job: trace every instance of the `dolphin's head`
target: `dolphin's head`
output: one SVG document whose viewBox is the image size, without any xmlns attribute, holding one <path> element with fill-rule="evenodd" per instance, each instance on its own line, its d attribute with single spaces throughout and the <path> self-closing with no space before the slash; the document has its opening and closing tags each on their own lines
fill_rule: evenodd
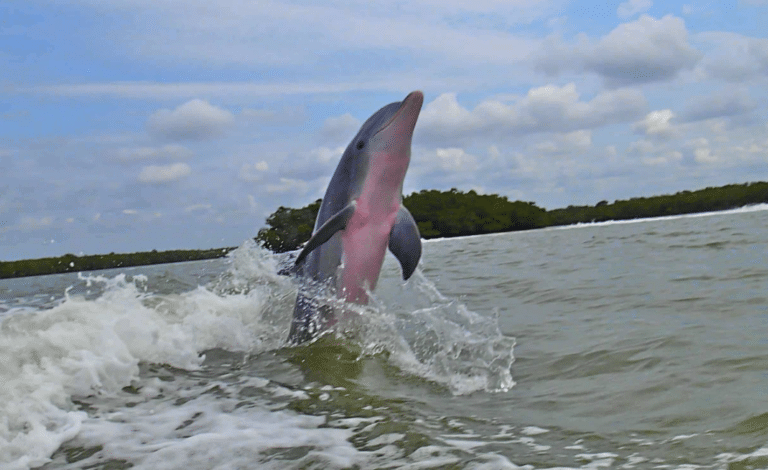
<svg viewBox="0 0 768 470">
<path fill-rule="evenodd" d="M 367 119 L 355 137 L 350 143 L 345 152 L 345 156 L 356 162 L 356 166 L 364 175 L 372 158 L 386 158 L 389 162 L 401 164 L 406 168 L 410 160 L 412 135 L 424 100 L 422 91 L 413 91 L 401 102 L 397 102 L 386 105 Z"/>
<path fill-rule="evenodd" d="M 371 116 L 363 125 L 355 138 L 349 146 L 367 154 L 384 152 L 388 154 L 410 154 L 411 139 L 423 102 L 423 93 L 419 91 L 413 91 L 401 102 L 396 102 L 385 106 Z"/>
</svg>

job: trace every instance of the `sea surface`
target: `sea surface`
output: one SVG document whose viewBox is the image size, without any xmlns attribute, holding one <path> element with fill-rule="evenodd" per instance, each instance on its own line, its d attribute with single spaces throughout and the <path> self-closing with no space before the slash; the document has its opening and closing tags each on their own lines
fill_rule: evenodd
<svg viewBox="0 0 768 470">
<path fill-rule="evenodd" d="M 425 242 L 421 266 L 409 282 L 401 282 L 397 262 L 389 255 L 378 287 L 368 307 L 336 305 L 346 313 L 335 329 L 310 344 L 290 348 L 286 342 L 296 290 L 295 279 L 277 274 L 284 259 L 247 242 L 225 259 L 0 281 L 0 468 L 5 469 L 405 469 L 458 468 L 479 469 L 745 469 L 768 468 L 768 205 L 721 213 L 585 225 Z"/>
</svg>

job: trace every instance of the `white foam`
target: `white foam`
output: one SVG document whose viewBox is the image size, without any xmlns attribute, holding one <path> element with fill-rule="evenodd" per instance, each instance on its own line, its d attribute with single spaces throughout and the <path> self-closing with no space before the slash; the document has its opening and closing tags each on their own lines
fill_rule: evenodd
<svg viewBox="0 0 768 470">
<path fill-rule="evenodd" d="M 127 461 L 139 468 L 194 468 L 189 461 L 207 462 L 203 468 L 247 466 L 259 461 L 262 468 L 281 468 L 281 458 L 267 455 L 269 447 L 305 448 L 306 455 L 292 456 L 292 463 L 339 468 L 357 465 L 373 455 L 355 449 L 348 441 L 351 432 L 345 424 L 331 429 L 323 419 L 276 409 L 275 401 L 310 400 L 314 394 L 278 386 L 263 378 L 253 377 L 248 385 L 263 392 L 268 403 L 253 402 L 238 409 L 241 398 L 198 397 L 178 383 L 140 376 L 139 364 L 161 364 L 188 371 L 202 368 L 204 351 L 216 348 L 253 355 L 285 346 L 296 289 L 291 278 L 277 275 L 276 257 L 248 243 L 230 254 L 228 271 L 212 284 L 181 293 L 154 294 L 145 276 L 80 276 L 88 297 L 67 293 L 62 302 L 48 309 L 25 306 L 9 309 L 0 327 L 0 468 L 27 469 L 45 464 L 64 442 L 70 448 L 103 448 L 90 457 L 69 466 L 58 453 L 56 466 L 77 468 L 109 458 Z M 366 312 L 364 338 L 371 339 L 371 348 L 362 347 L 366 353 L 389 350 L 391 362 L 407 372 L 444 384 L 457 394 L 481 390 L 506 391 L 514 384 L 510 372 L 514 339 L 501 336 L 496 318 L 485 318 L 444 297 L 419 273 L 404 289 L 414 302 L 392 305 L 402 299 L 396 296 L 360 309 Z M 451 463 L 457 460 L 442 449 L 438 457 L 416 453 L 407 460 L 415 468 L 437 462 Z M 344 388 L 325 386 L 315 395 L 319 402 L 331 400 L 331 394 Z M 430 344 L 414 342 L 413 332 L 433 334 Z M 128 386 L 141 390 L 135 397 L 122 390 Z M 379 450 L 374 459 L 385 459 L 387 450 Z M 79 407 L 82 401 L 88 404 L 88 414 Z"/>
<path fill-rule="evenodd" d="M 527 426 L 521 430 L 521 433 L 530 436 L 542 434 L 547 433 L 550 431 L 536 426 Z"/>
<path fill-rule="evenodd" d="M 116 460 L 128 460 L 138 469 L 162 469 L 249 468 L 256 465 L 260 468 L 285 468 L 285 460 L 270 454 L 271 449 L 306 447 L 306 455 L 297 457 L 291 464 L 321 464 L 330 468 L 350 467 L 365 458 L 365 454 L 356 450 L 349 442 L 351 431 L 347 429 L 324 428 L 325 418 L 298 414 L 286 411 L 271 411 L 258 407 L 244 407 L 233 409 L 233 402 L 204 395 L 176 407 L 172 401 L 158 403 L 153 401 L 147 402 L 100 420 L 91 420 L 84 425 L 77 442 L 101 442 L 104 447 L 100 454 Z M 90 464 L 89 460 L 77 462 L 78 468 Z"/>
<path fill-rule="evenodd" d="M 204 359 L 199 353 L 212 348 L 222 348 L 231 351 L 263 351 L 279 347 L 287 335 L 288 318 L 277 321 L 269 317 L 275 300 L 270 282 L 262 282 L 254 286 L 241 286 L 240 292 L 222 295 L 203 287 L 183 294 L 155 295 L 145 292 L 146 277 L 136 275 L 130 283 L 123 274 L 110 279 L 102 276 L 80 277 L 89 286 L 103 289 L 102 295 L 94 299 L 67 295 L 62 303 L 47 310 L 13 309 L 3 318 L 0 328 L 0 406 L 3 418 L 0 422 L 0 467 L 21 469 L 42 465 L 61 444 L 81 432 L 86 415 L 73 404 L 72 398 L 114 394 L 138 378 L 140 362 L 168 364 L 181 369 L 192 370 L 198 368 Z M 240 262 L 233 257 L 235 269 L 256 263 Z M 253 250 L 241 250 L 241 256 L 253 255 Z M 290 290 L 289 280 L 273 280 L 289 284 L 281 290 Z M 231 276 L 240 284 L 244 284 L 243 277 Z"/>
</svg>

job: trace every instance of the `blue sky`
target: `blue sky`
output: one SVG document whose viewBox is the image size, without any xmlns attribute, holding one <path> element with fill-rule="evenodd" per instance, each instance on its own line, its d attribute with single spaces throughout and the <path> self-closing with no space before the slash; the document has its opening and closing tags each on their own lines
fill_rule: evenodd
<svg viewBox="0 0 768 470">
<path fill-rule="evenodd" d="M 469 189 L 535 202 L 546 209 L 768 179 L 768 0 L 662 2 L 635 0 L 597 3 L 559 0 L 410 0 L 406 2 L 189 0 L 77 0 L 69 2 L 5 0 L 0 6 L 0 260 L 78 254 L 234 246 L 253 236 L 278 206 L 300 207 L 321 197 L 344 147 L 370 113 L 418 88 L 425 93 L 425 104 L 415 132 L 411 165 L 404 186 L 405 194 L 423 189 Z"/>
</svg>

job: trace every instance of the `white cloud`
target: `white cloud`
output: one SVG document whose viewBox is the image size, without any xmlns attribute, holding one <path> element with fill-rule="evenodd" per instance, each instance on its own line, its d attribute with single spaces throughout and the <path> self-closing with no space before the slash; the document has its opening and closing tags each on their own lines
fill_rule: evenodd
<svg viewBox="0 0 768 470">
<path fill-rule="evenodd" d="M 651 166 L 656 166 L 667 165 L 671 163 L 678 162 L 681 160 L 683 155 L 680 151 L 672 150 L 671 151 L 659 152 L 652 155 L 648 155 L 641 158 L 641 162 L 646 165 Z"/>
<path fill-rule="evenodd" d="M 648 136 L 668 138 L 675 135 L 675 130 L 670 121 L 676 116 L 670 109 L 661 110 L 653 111 L 647 114 L 644 119 L 634 124 L 633 128 L 637 131 L 645 133 Z"/>
<path fill-rule="evenodd" d="M 269 184 L 265 186 L 268 193 L 286 193 L 291 192 L 302 195 L 307 193 L 309 185 L 306 181 L 295 179 L 281 177 L 279 180 L 279 184 Z"/>
<path fill-rule="evenodd" d="M 655 148 L 653 144 L 649 141 L 643 139 L 630 143 L 627 149 L 627 154 L 631 156 L 646 156 L 654 152 Z"/>
<path fill-rule="evenodd" d="M 171 62 L 199 61 L 209 67 L 224 64 L 254 66 L 306 65 L 315 63 L 318 56 L 329 57 L 350 51 L 393 50 L 413 50 L 454 60 L 490 60 L 500 64 L 526 57 L 532 42 L 522 35 L 517 37 L 509 33 L 512 25 L 528 23 L 557 10 L 558 1 L 538 0 L 522 2 L 438 2 L 430 0 L 399 3 L 397 6 L 359 1 L 341 2 L 285 2 L 265 0 L 250 3 L 237 0 L 223 0 L 214 7 L 208 2 L 191 0 L 182 8 L 170 1 L 133 1 L 89 4 L 98 9 L 143 11 L 142 19 L 151 13 L 153 22 L 137 21 L 131 28 L 130 40 L 120 44 L 121 35 L 115 41 L 128 54 Z"/>
<path fill-rule="evenodd" d="M 694 98 L 687 104 L 683 113 L 683 117 L 685 121 L 690 122 L 715 118 L 739 115 L 754 111 L 757 107 L 757 103 L 749 94 L 746 90 L 727 90 L 729 91 Z"/>
<path fill-rule="evenodd" d="M 194 155 L 192 151 L 181 145 L 173 144 L 169 144 L 159 147 L 150 147 L 120 148 L 116 150 L 117 159 L 124 162 L 136 161 L 154 159 L 187 159 Z"/>
<path fill-rule="evenodd" d="M 137 82 L 112 82 L 38 86 L 14 89 L 16 92 L 39 93 L 60 96 L 89 96 L 95 98 L 105 96 L 139 99 L 156 99 L 161 100 L 189 98 L 202 95 L 229 99 L 239 101 L 244 97 L 258 98 L 294 95 L 317 94 L 335 94 L 356 91 L 373 91 L 402 92 L 412 86 L 417 77 L 404 77 L 406 78 L 391 77 L 343 82 L 338 80 L 301 82 L 290 82 L 278 81 L 274 83 L 252 82 L 185 82 L 165 83 L 141 81 Z M 438 86 L 443 80 L 430 80 L 420 76 L 417 81 L 423 86 Z M 256 118 L 257 111 L 245 113 L 244 117 Z M 267 117 L 261 113 L 262 118 Z"/>
<path fill-rule="evenodd" d="M 262 160 L 256 163 L 245 163 L 242 165 L 238 174 L 238 177 L 242 180 L 250 182 L 257 182 L 261 181 L 263 177 L 265 172 L 269 171 L 269 164 L 265 161 Z"/>
<path fill-rule="evenodd" d="M 268 109 L 256 109 L 244 108 L 239 114 L 243 117 L 259 121 L 268 121 L 273 120 L 276 114 L 275 111 Z"/>
<path fill-rule="evenodd" d="M 692 69 L 700 59 L 701 53 L 689 44 L 687 30 L 682 19 L 669 15 L 658 20 L 646 15 L 635 21 L 621 24 L 597 42 L 592 41 L 581 35 L 576 45 L 563 44 L 557 37 L 549 39 L 537 61 L 540 69 L 549 74 L 558 74 L 568 71 L 591 71 L 602 77 L 608 85 L 613 87 L 670 80 L 683 70 Z"/>
<path fill-rule="evenodd" d="M 162 109 L 151 115 L 147 122 L 147 129 L 151 134 L 172 140 L 202 140 L 219 136 L 234 123 L 234 116 L 228 111 L 214 106 L 203 100 L 194 99 L 181 105 L 174 110 Z"/>
<path fill-rule="evenodd" d="M 687 146 L 692 149 L 692 151 L 695 162 L 701 164 L 711 164 L 719 162 L 719 157 L 715 154 L 713 152 L 708 139 L 703 137 L 701 137 L 688 141 Z"/>
<path fill-rule="evenodd" d="M 435 150 L 436 160 L 441 169 L 451 172 L 465 172 L 477 170 L 477 159 L 474 155 L 468 154 L 463 148 L 439 148 Z"/>
<path fill-rule="evenodd" d="M 256 210 L 259 206 L 254 196 L 248 193 L 247 198 L 249 203 L 249 207 L 252 211 Z"/>
<path fill-rule="evenodd" d="M 361 122 L 350 114 L 347 113 L 340 116 L 328 118 L 323 124 L 321 131 L 321 134 L 325 141 L 336 143 L 348 143 L 359 129 Z"/>
<path fill-rule="evenodd" d="M 620 18 L 625 19 L 635 15 L 636 14 L 644 12 L 651 8 L 654 3 L 650 0 L 629 0 L 629 1 L 622 3 L 618 6 L 617 13 Z"/>
<path fill-rule="evenodd" d="M 489 160 L 492 162 L 496 161 L 501 157 L 501 153 L 499 149 L 496 145 L 491 145 L 493 146 L 488 147 L 488 152 Z"/>
<path fill-rule="evenodd" d="M 157 166 L 153 165 L 147 166 L 142 169 L 139 175 L 138 180 L 143 183 L 157 184 L 160 183 L 166 183 L 181 179 L 187 176 L 191 173 L 191 168 L 186 163 L 176 163 L 174 164 Z"/>
<path fill-rule="evenodd" d="M 555 133 L 546 135 L 545 140 L 532 144 L 533 153 L 546 154 L 557 157 L 570 156 L 576 154 L 581 154 L 592 147 L 592 130 L 580 130 L 567 133 Z"/>
<path fill-rule="evenodd" d="M 713 155 L 709 147 L 699 147 L 694 150 L 695 161 L 699 163 L 714 163 L 719 160 L 717 156 Z"/>
<path fill-rule="evenodd" d="M 265 108 L 256 109 L 250 108 L 244 108 L 238 115 L 246 120 L 266 124 L 286 124 L 298 122 L 306 119 L 306 112 L 303 107 L 295 106 L 287 106 L 279 109 Z"/>
<path fill-rule="evenodd" d="M 50 216 L 46 216 L 39 218 L 28 216 L 24 216 L 21 220 L 16 226 L 16 229 L 22 231 L 32 231 L 41 229 L 50 226 L 53 222 L 54 218 Z"/>
<path fill-rule="evenodd" d="M 524 134 L 532 134 L 540 132 L 564 132 L 589 129 L 633 119 L 641 113 L 646 106 L 645 98 L 638 90 L 622 89 L 602 92 L 589 101 L 581 101 L 575 86 L 572 82 L 562 87 L 551 85 L 530 89 L 526 96 L 511 104 L 496 100 L 487 100 L 480 103 L 471 111 L 464 108 L 457 102 L 455 93 L 445 93 L 424 107 L 419 123 L 419 133 L 436 142 L 457 142 L 468 139 L 481 139 L 490 135 L 501 138 Z"/>
<path fill-rule="evenodd" d="M 701 68 L 708 77 L 734 82 L 743 82 L 753 79 L 764 79 L 768 74 L 768 39 L 748 37 L 739 34 L 727 32 L 708 32 L 698 34 L 697 38 L 713 48 L 701 63 Z"/>
<path fill-rule="evenodd" d="M 191 205 L 184 208 L 184 212 L 188 212 L 186 213 L 197 211 L 201 211 L 208 210 L 212 208 L 212 204 L 193 204 L 195 205 Z"/>
<path fill-rule="evenodd" d="M 535 150 L 542 153 L 554 153 L 559 150 L 558 146 L 554 142 L 548 141 L 542 142 L 534 145 Z"/>
<path fill-rule="evenodd" d="M 125 209 L 121 212 L 124 214 L 129 215 L 134 215 L 138 213 L 138 211 L 133 209 Z"/>
<path fill-rule="evenodd" d="M 569 133 L 565 134 L 560 137 L 561 142 L 568 148 L 586 149 L 592 146 L 592 132 L 589 130 L 579 130 Z"/>
<path fill-rule="evenodd" d="M 310 153 L 315 160 L 321 163 L 326 164 L 339 161 L 345 150 L 346 146 L 339 146 L 334 148 L 322 147 L 318 147 L 311 150 Z"/>
</svg>

